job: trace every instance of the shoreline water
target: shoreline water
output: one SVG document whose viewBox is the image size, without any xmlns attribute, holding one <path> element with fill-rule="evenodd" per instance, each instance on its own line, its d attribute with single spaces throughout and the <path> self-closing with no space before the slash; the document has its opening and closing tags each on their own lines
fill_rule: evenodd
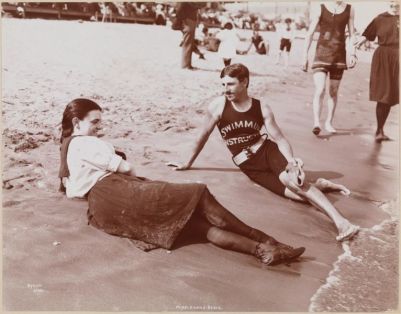
<svg viewBox="0 0 401 314">
<path fill-rule="evenodd" d="M 380 209 L 389 214 L 390 218 L 371 228 L 363 228 L 354 241 L 343 243 L 342 247 L 344 251 L 333 264 L 333 268 L 325 282 L 316 292 L 311 299 L 309 312 L 378 312 L 393 311 L 398 308 L 399 295 L 398 278 L 399 220 L 398 199 L 377 205 Z"/>
</svg>

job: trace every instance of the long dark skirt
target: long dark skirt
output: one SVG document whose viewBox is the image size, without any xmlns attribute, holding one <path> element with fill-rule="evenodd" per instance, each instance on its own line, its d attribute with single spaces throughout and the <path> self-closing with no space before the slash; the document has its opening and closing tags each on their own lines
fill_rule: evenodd
<svg viewBox="0 0 401 314">
<path fill-rule="evenodd" d="M 88 216 L 89 224 L 110 234 L 136 240 L 132 242 L 142 249 L 147 250 L 159 247 L 170 249 L 176 239 L 191 217 L 206 187 L 204 184 L 191 183 L 187 184 L 180 184 L 149 180 L 144 178 L 134 177 L 121 174 L 111 174 L 100 181 L 91 189 L 88 199 L 89 203 Z"/>
<path fill-rule="evenodd" d="M 370 100 L 372 101 L 384 103 L 390 105 L 394 105 L 399 103 L 399 49 L 396 47 L 386 47 L 380 46 L 375 50 L 372 60 L 370 79 Z"/>
</svg>

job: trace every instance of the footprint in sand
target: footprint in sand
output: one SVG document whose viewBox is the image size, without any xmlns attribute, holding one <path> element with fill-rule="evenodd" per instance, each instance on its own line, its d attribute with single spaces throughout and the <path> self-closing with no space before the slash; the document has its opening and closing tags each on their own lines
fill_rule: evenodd
<svg viewBox="0 0 401 314">
<path fill-rule="evenodd" d="M 143 156 L 143 157 L 147 159 L 151 159 L 152 157 L 152 152 L 150 151 L 151 147 L 149 146 L 144 146 L 143 151 L 144 149 Z"/>
<path fill-rule="evenodd" d="M 20 201 L 16 201 L 13 200 L 9 201 L 3 202 L 2 206 L 5 207 L 9 207 L 17 205 L 21 203 Z"/>
<path fill-rule="evenodd" d="M 3 187 L 2 185 L 3 189 L 7 189 L 8 190 L 13 188 L 14 187 L 11 183 L 7 181 L 8 182 L 3 182 Z"/>
</svg>

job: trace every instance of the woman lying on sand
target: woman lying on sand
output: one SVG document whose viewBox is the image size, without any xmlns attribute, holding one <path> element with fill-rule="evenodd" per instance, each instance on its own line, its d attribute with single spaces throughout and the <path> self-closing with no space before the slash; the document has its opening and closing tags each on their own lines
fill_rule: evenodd
<svg viewBox="0 0 401 314">
<path fill-rule="evenodd" d="M 170 249 L 184 229 L 194 234 L 203 236 L 212 243 L 222 248 L 254 255 L 265 265 L 273 265 L 294 260 L 304 252 L 305 248 L 293 248 L 278 241 L 264 233 L 245 224 L 228 211 L 214 198 L 205 185 L 196 183 L 182 184 L 154 181 L 136 176 L 133 166 L 116 153 L 112 145 L 96 137 L 101 125 L 101 107 L 93 101 L 86 99 L 75 99 L 66 106 L 62 120 L 61 155 L 60 175 L 67 197 L 87 197 L 89 203 L 88 216 L 89 224 L 110 234 L 129 238 L 145 245 L 142 249 L 147 250 L 159 247 Z"/>
</svg>

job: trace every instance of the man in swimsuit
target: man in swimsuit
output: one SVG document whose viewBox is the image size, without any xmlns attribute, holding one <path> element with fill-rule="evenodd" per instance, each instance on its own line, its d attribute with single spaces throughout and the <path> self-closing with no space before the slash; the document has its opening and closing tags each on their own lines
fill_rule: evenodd
<svg viewBox="0 0 401 314">
<path fill-rule="evenodd" d="M 198 9 L 205 5 L 201 3 L 185 2 L 178 2 L 177 5 L 177 19 L 182 21 L 182 26 L 183 38 L 180 46 L 182 46 L 182 50 L 181 67 L 184 69 L 192 70 L 196 69 L 192 66 L 192 52 L 194 52 L 195 33 L 198 17 Z"/>
<path fill-rule="evenodd" d="M 271 108 L 267 104 L 263 104 L 258 100 L 248 96 L 249 72 L 248 68 L 241 64 L 232 64 L 223 69 L 220 76 L 224 90 L 224 95 L 217 98 L 209 105 L 203 129 L 195 143 L 192 154 L 188 162 L 184 164 L 171 162 L 167 165 L 174 166 L 176 170 L 184 170 L 189 169 L 204 146 L 216 125 L 227 146 L 233 155 L 233 161 L 250 179 L 269 190 L 284 197 L 299 201 L 307 201 L 328 215 L 337 227 L 339 233 L 337 237 L 338 241 L 348 240 L 358 232 L 359 227 L 352 224 L 338 212 L 321 191 L 327 189 L 333 189 L 340 190 L 343 194 L 350 193 L 344 186 L 338 185 L 324 179 L 318 179 L 314 184 L 306 183 L 301 160 L 294 157 L 291 146 L 282 133 L 276 122 Z M 267 129 L 268 138 L 264 139 L 260 132 L 263 126 Z"/>
<path fill-rule="evenodd" d="M 308 67 L 308 54 L 314 33 L 319 24 L 320 30 L 320 35 L 317 44 L 315 57 L 312 66 L 315 91 L 313 101 L 314 126 L 312 131 L 316 136 L 321 132 L 320 117 L 325 93 L 327 76 L 329 76 L 329 89 L 327 105 L 328 109 L 327 117 L 324 125 L 327 132 L 332 133 L 337 133 L 332 124 L 337 103 L 337 98 L 339 86 L 345 69 L 355 67 L 357 59 L 354 44 L 354 8 L 342 1 L 335 0 L 320 6 L 319 14 L 313 16 L 305 41 L 303 61 L 303 65 L 302 69 L 306 72 Z M 349 63 L 347 67 L 346 40 L 345 30 L 348 26 L 349 36 Z"/>
</svg>

